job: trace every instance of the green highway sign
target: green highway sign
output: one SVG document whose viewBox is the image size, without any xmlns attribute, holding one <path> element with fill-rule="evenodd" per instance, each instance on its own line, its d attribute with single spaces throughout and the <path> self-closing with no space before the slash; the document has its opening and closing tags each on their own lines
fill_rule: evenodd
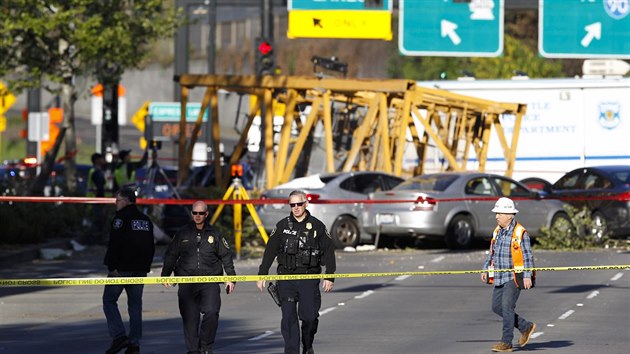
<svg viewBox="0 0 630 354">
<path fill-rule="evenodd" d="M 392 0 L 289 0 L 287 4 L 288 11 L 300 9 L 303 10 L 392 10 Z"/>
<path fill-rule="evenodd" d="M 181 114 L 181 104 L 178 102 L 150 102 L 148 110 L 153 121 L 170 122 L 179 122 Z M 195 122 L 201 109 L 201 103 L 188 103 L 186 106 L 186 122 Z M 204 113 L 202 120 L 207 123 L 208 117 L 208 109 Z"/>
<path fill-rule="evenodd" d="M 439 56 L 494 57 L 501 55 L 503 51 L 504 0 L 400 0 L 399 39 L 399 49 L 402 54 L 412 56 Z"/>
<path fill-rule="evenodd" d="M 630 0 L 540 0 L 539 11 L 539 52 L 543 57 L 552 58 L 630 58 Z"/>
</svg>

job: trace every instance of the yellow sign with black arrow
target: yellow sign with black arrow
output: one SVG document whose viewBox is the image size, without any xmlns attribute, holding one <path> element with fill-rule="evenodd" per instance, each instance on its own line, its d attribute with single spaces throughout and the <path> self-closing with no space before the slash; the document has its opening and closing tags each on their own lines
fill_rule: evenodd
<svg viewBox="0 0 630 354">
<path fill-rule="evenodd" d="M 292 10 L 288 12 L 288 31 L 287 36 L 290 38 L 335 38 L 358 39 L 375 39 L 392 40 L 391 17 L 391 11 L 335 10 Z"/>
<path fill-rule="evenodd" d="M 0 84 L 0 116 L 4 114 L 15 102 L 16 101 L 16 97 L 12 94 L 11 94 L 1 81 Z"/>
</svg>

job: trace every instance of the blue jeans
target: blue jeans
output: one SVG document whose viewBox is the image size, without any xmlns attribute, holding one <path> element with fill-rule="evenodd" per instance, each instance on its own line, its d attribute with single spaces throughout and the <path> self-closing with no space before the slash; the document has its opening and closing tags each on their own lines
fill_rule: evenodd
<svg viewBox="0 0 630 354">
<path fill-rule="evenodd" d="M 130 328 L 128 337 L 131 344 L 138 344 L 142 336 L 142 299 L 144 284 L 134 284 L 132 285 L 105 285 L 102 298 L 103 304 L 103 310 L 106 317 L 110 336 L 115 339 L 126 335 L 126 330 L 119 311 L 117 302 L 123 290 L 126 292 L 129 318 L 129 326 Z M 143 272 L 118 272 L 124 277 L 146 277 L 147 274 Z"/>
<path fill-rule="evenodd" d="M 495 286 L 493 291 L 492 306 L 493 312 L 502 317 L 503 321 L 502 334 L 502 342 L 511 344 L 514 336 L 514 328 L 517 328 L 521 332 L 529 328 L 531 323 L 522 317 L 515 313 L 516 303 L 520 294 L 520 289 L 516 287 L 515 283 L 511 280 L 506 283 L 499 286 Z"/>
</svg>

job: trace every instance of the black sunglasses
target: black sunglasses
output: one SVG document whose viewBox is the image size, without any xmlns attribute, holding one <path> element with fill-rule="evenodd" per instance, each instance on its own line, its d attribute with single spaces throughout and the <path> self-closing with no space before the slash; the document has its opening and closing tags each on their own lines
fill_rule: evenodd
<svg viewBox="0 0 630 354">
<path fill-rule="evenodd" d="M 192 214 L 195 215 L 203 215 L 207 213 L 207 211 L 192 211 Z"/>
<path fill-rule="evenodd" d="M 304 205 L 306 203 L 304 202 L 298 202 L 296 203 L 289 203 L 290 207 L 292 207 L 292 208 L 297 206 L 301 206 L 300 207 Z"/>
</svg>

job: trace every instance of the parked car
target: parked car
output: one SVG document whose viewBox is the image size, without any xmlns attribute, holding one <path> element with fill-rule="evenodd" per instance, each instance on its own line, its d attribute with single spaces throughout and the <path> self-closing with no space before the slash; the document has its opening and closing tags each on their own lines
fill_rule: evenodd
<svg viewBox="0 0 630 354">
<path fill-rule="evenodd" d="M 579 209 L 585 207 L 590 211 L 594 226 L 590 233 L 601 237 L 608 233 L 611 237 L 619 237 L 630 236 L 630 166 L 625 165 L 617 166 L 598 166 L 575 169 L 567 173 L 551 186 L 549 198 L 558 198 Z"/>
<path fill-rule="evenodd" d="M 25 164 L 23 159 L 17 161 L 4 163 L 0 168 L 0 195 L 26 195 L 30 190 L 31 186 L 37 175 L 37 166 L 34 164 Z M 49 177 L 46 181 L 43 192 L 45 196 L 61 196 L 65 195 L 64 189 L 66 184 L 64 171 L 65 165 L 62 163 L 55 163 Z M 76 180 L 77 184 L 76 195 L 83 196 L 87 193 L 87 177 L 91 165 L 83 164 L 76 164 Z"/>
<path fill-rule="evenodd" d="M 523 179 L 519 181 L 530 189 L 530 190 L 538 192 L 542 195 L 546 195 L 550 193 L 552 184 L 543 178 L 533 177 Z"/>
<path fill-rule="evenodd" d="M 362 217 L 363 226 L 366 232 L 373 234 L 379 233 L 384 236 L 411 237 L 423 236 L 443 237 L 449 249 L 457 249 L 469 247 L 475 237 L 489 240 L 496 225 L 495 215 L 490 211 L 499 197 L 508 197 L 514 200 L 518 213 L 517 220 L 527 228 L 530 236 L 535 237 L 540 234 L 539 229 L 543 226 L 571 227 L 571 222 L 560 201 L 543 199 L 538 193 L 530 190 L 522 184 L 509 178 L 493 174 L 473 172 L 448 172 L 422 175 L 410 178 L 390 191 L 373 193 L 369 199 L 375 201 L 401 201 L 390 203 L 366 203 Z"/>
<path fill-rule="evenodd" d="M 308 210 L 325 224 L 330 233 L 336 248 L 342 248 L 347 246 L 354 247 L 361 241 L 372 242 L 371 236 L 361 231 L 358 220 L 363 207 L 362 203 L 342 204 L 317 204 L 318 200 L 366 200 L 369 193 L 381 190 L 390 190 L 403 181 L 403 178 L 380 172 L 363 171 L 365 172 L 356 172 L 321 174 L 298 178 L 269 190 L 263 194 L 262 198 L 287 200 L 291 191 L 298 189 L 305 191 L 310 202 Z M 280 204 L 262 204 L 257 211 L 266 230 L 271 231 L 280 219 L 290 214 L 290 209 L 287 202 Z"/>
</svg>

